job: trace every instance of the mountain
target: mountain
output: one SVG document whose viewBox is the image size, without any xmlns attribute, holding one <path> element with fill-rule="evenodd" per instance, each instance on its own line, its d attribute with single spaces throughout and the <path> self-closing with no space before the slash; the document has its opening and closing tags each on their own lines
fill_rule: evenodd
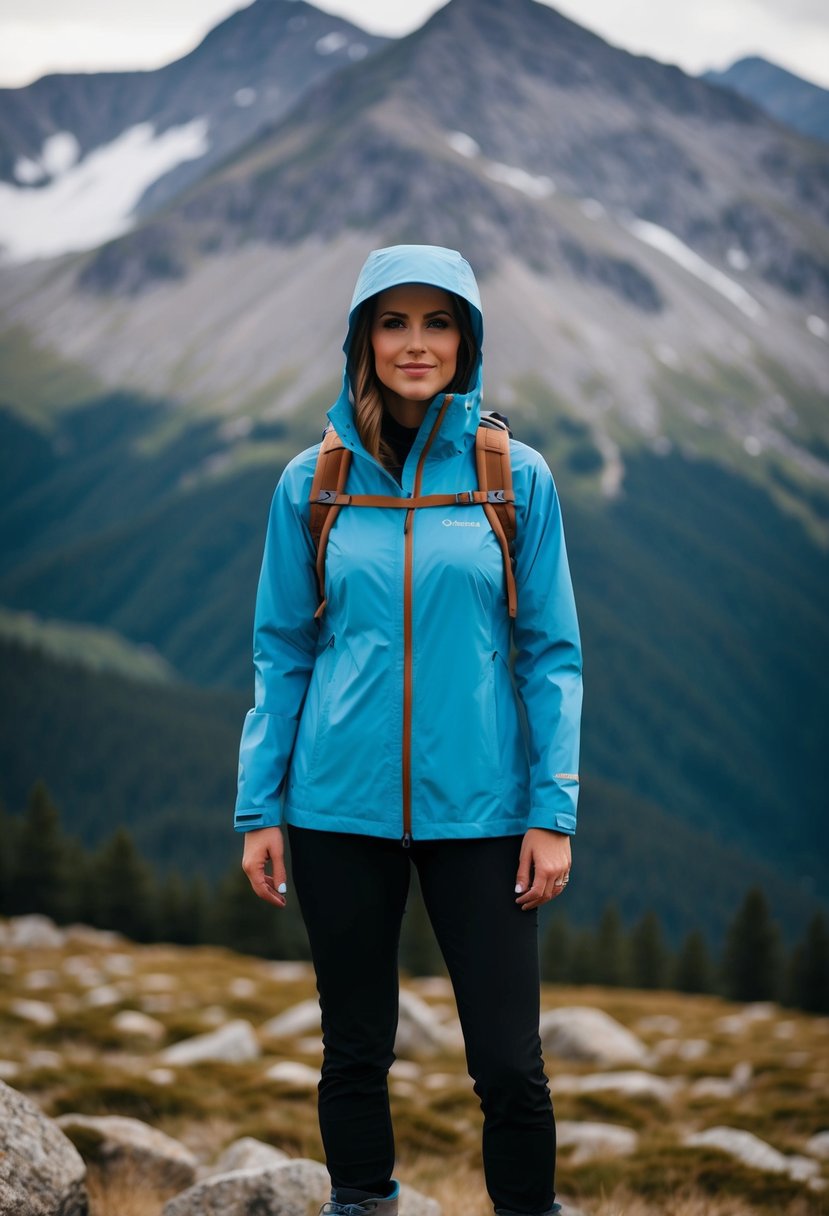
<svg viewBox="0 0 829 1216">
<path fill-rule="evenodd" d="M 825 535 L 825 522 L 811 504 L 810 487 L 827 479 L 826 354 L 829 293 L 829 152 L 771 120 L 751 102 L 662 64 L 617 49 L 535 0 L 452 0 L 418 31 L 318 82 L 291 113 L 132 232 L 78 258 L 7 269 L 0 292 L 4 324 L 26 335 L 33 348 L 94 373 L 102 383 L 187 402 L 176 418 L 180 427 L 195 413 L 236 419 L 238 430 L 227 459 L 243 463 L 250 451 L 245 429 L 261 418 L 287 419 L 327 404 L 339 380 L 341 330 L 351 282 L 368 248 L 400 239 L 460 245 L 481 274 L 488 322 L 487 386 L 494 405 L 526 404 L 528 383 L 540 383 L 548 400 L 587 424 L 603 460 L 595 481 L 605 495 L 619 492 L 629 445 L 701 451 L 732 463 Z M 769 473 L 772 464 L 785 468 L 788 490 Z"/>
<path fill-rule="evenodd" d="M 723 71 L 709 71 L 703 74 L 703 79 L 728 88 L 759 106 L 773 117 L 804 134 L 825 142 L 829 141 L 829 91 L 792 73 L 761 57 L 753 56 L 742 58 Z"/>
<path fill-rule="evenodd" d="M 16 259 L 91 247 L 126 229 L 135 216 L 150 214 L 291 109 L 310 86 L 323 77 L 374 52 L 386 41 L 298 0 L 256 0 L 215 27 L 194 51 L 157 71 L 49 75 L 23 88 L 0 90 L 0 184 L 0 201 L 6 214 L 0 225 L 0 244 Z"/>
<path fill-rule="evenodd" d="M 285 461 L 318 438 L 340 380 L 344 319 L 356 271 L 369 248 L 398 240 L 448 242 L 465 250 L 481 276 L 486 325 L 486 404 L 509 413 L 516 436 L 544 452 L 559 484 L 585 647 L 584 760 L 597 794 L 586 804 L 579 850 L 601 841 L 610 852 L 592 863 L 608 889 L 623 881 L 629 902 L 643 873 L 672 876 L 660 889 L 682 887 L 682 863 L 692 857 L 763 868 L 764 885 L 798 886 L 805 901 L 827 887 L 826 754 L 829 550 L 829 420 L 826 415 L 827 175 L 829 153 L 731 92 L 614 48 L 547 7 L 528 1 L 452 0 L 421 29 L 316 82 L 297 105 L 119 239 L 83 253 L 4 267 L 0 288 L 0 600 L 19 611 L 104 627 L 156 649 L 187 681 L 249 691 L 251 616 L 269 498 Z M 661 903 L 700 899 L 704 875 Z M 620 861 L 611 818 L 632 852 Z"/>
</svg>

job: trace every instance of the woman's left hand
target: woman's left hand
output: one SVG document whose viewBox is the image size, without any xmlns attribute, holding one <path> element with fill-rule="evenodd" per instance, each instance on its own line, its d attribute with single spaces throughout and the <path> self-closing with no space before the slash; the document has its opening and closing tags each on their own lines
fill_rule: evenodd
<svg viewBox="0 0 829 1216">
<path fill-rule="evenodd" d="M 571 853 L 570 838 L 568 834 L 546 829 L 530 829 L 524 834 L 516 879 L 516 902 L 524 911 L 536 908 L 561 894 L 565 890 L 571 867 Z"/>
</svg>

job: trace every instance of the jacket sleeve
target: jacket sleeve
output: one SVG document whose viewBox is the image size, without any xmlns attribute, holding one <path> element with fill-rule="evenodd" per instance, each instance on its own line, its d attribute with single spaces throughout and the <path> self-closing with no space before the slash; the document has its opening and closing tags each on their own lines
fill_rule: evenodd
<svg viewBox="0 0 829 1216">
<path fill-rule="evenodd" d="M 526 715 L 529 743 L 530 779 L 530 803 L 527 828 L 544 828 L 575 834 L 579 781 L 578 772 L 582 691 L 582 661 L 579 628 L 567 556 L 559 501 L 551 471 L 536 452 L 534 466 L 527 469 L 527 497 L 517 522 L 515 574 L 518 608 L 512 631 L 516 648 L 515 681 Z"/>
<path fill-rule="evenodd" d="M 297 493 L 308 479 L 297 477 L 290 464 L 280 479 L 272 498 L 255 605 L 253 643 L 255 678 L 255 704 L 245 717 L 241 737 L 234 828 L 240 832 L 281 824 L 281 798 L 299 721 L 314 664 L 319 625 L 314 616 L 318 604 L 313 541 L 299 508 L 300 497 Z"/>
</svg>

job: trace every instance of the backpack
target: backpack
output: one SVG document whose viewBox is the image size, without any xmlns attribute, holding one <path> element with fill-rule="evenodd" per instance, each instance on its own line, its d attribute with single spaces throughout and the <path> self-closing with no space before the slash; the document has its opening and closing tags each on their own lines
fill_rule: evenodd
<svg viewBox="0 0 829 1216">
<path fill-rule="evenodd" d="M 345 491 L 352 453 L 341 441 L 332 423 L 326 426 L 317 460 L 310 495 L 310 529 L 317 555 L 316 568 L 320 599 L 314 618 L 320 618 L 326 606 L 325 583 L 325 555 L 328 535 L 339 511 L 343 506 L 404 508 L 408 511 L 404 531 L 409 532 L 412 511 L 421 508 L 451 505 L 481 505 L 500 544 L 505 570 L 509 616 L 514 618 L 518 609 L 513 564 L 516 518 L 508 438 L 512 435 L 507 418 L 493 411 L 484 411 L 475 437 L 478 488 L 455 493 L 420 495 L 418 481 L 410 498 L 387 495 L 352 495 Z M 450 404 L 453 395 L 447 395 L 442 410 Z M 431 436 L 423 450 L 428 452 Z"/>
</svg>

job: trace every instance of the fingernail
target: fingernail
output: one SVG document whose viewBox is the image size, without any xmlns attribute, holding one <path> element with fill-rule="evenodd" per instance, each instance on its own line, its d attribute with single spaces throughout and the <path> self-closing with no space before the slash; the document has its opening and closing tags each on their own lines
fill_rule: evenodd
<svg viewBox="0 0 829 1216">
<path fill-rule="evenodd" d="M 524 889 L 522 885 L 520 883 L 515 886 L 515 893 L 518 894 L 522 894 Z"/>
<path fill-rule="evenodd" d="M 287 891 L 287 883 L 283 882 L 279 884 L 277 889 L 278 893 L 284 895 Z"/>
</svg>

